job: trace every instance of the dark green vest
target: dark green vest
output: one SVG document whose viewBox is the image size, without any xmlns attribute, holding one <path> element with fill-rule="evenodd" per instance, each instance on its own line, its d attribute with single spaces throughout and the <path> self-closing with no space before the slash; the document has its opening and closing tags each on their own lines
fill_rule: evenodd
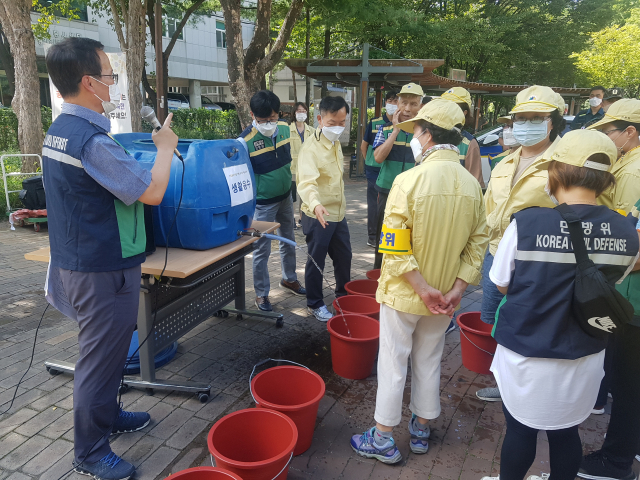
<svg viewBox="0 0 640 480">
<path fill-rule="evenodd" d="M 256 182 L 256 204 L 268 204 L 275 203 L 284 199 L 289 195 L 292 183 L 290 144 L 290 126 L 284 122 L 278 122 L 278 130 L 274 146 L 272 138 L 264 136 L 253 126 L 249 126 L 240 135 L 246 142 Z"/>
<path fill-rule="evenodd" d="M 413 137 L 413 134 L 409 134 L 403 131 L 400 131 L 388 156 L 383 163 L 376 184 L 376 190 L 383 193 L 388 193 L 397 175 L 415 166 L 415 160 L 411 149 L 409 145 Z M 393 131 L 393 125 L 388 123 L 383 130 L 385 141 L 389 138 L 389 136 Z"/>
<path fill-rule="evenodd" d="M 367 153 L 365 160 L 365 165 L 375 168 L 379 168 L 382 166 L 375 161 L 373 149 L 372 144 L 369 143 Z M 374 132 L 374 137 L 377 132 L 380 126 L 385 124 L 383 117 L 379 117 L 371 120 L 372 132 Z"/>
</svg>

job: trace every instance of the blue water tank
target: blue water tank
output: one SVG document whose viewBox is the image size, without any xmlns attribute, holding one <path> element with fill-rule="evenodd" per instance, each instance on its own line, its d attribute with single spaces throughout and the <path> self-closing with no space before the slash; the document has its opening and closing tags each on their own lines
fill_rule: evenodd
<svg viewBox="0 0 640 480">
<path fill-rule="evenodd" d="M 182 203 L 171 236 L 166 239 L 180 199 L 182 175 L 182 162 L 174 155 L 172 162 L 170 178 L 166 193 L 160 205 L 153 208 L 155 243 L 160 246 L 165 246 L 199 250 L 209 249 L 235 241 L 238 237 L 237 232 L 250 227 L 256 204 L 256 191 L 254 175 L 246 148 L 238 140 L 180 140 L 177 147 L 184 159 L 184 187 Z M 154 164 L 157 151 L 149 133 L 114 134 L 117 141 L 133 155 L 145 169 L 150 170 Z"/>
</svg>

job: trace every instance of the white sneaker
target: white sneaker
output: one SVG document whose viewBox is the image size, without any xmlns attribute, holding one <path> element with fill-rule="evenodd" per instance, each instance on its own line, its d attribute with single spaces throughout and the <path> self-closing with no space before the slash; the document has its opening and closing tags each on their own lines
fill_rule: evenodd
<svg viewBox="0 0 640 480">
<path fill-rule="evenodd" d="M 484 478 L 483 476 L 481 480 L 499 480 L 500 477 L 498 476 L 494 477 L 486 476 Z"/>
<path fill-rule="evenodd" d="M 322 322 L 326 322 L 334 316 L 327 308 L 325 304 L 320 307 L 315 309 L 308 307 L 308 312 L 313 315 L 314 315 L 316 319 Z"/>
<path fill-rule="evenodd" d="M 550 475 L 549 473 L 542 473 L 541 476 L 532 475 L 527 478 L 527 480 L 548 480 Z"/>
<path fill-rule="evenodd" d="M 595 408 L 592 409 L 591 414 L 597 415 L 601 415 L 605 413 L 605 409 L 604 407 L 599 409 Z"/>
<path fill-rule="evenodd" d="M 640 455 L 636 455 L 635 458 L 635 460 L 640 462 Z"/>
</svg>

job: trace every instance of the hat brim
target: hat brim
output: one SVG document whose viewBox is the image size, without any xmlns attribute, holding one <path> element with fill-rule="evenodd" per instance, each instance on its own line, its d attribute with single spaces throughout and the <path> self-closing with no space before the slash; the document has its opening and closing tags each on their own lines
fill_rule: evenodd
<svg viewBox="0 0 640 480">
<path fill-rule="evenodd" d="M 509 112 L 510 114 L 530 112 L 536 112 L 549 113 L 558 110 L 558 108 L 554 108 L 546 104 L 539 103 L 535 102 L 528 102 L 517 105 Z"/>
<path fill-rule="evenodd" d="M 605 113 L 605 116 L 599 121 L 591 125 L 586 127 L 586 129 L 591 130 L 597 130 L 603 126 L 612 123 L 616 121 L 616 119 L 612 117 L 608 117 Z"/>
<path fill-rule="evenodd" d="M 512 118 L 509 116 L 503 116 L 498 118 L 497 123 L 502 124 L 506 124 L 512 122 Z"/>
<path fill-rule="evenodd" d="M 414 126 L 416 121 L 418 119 L 417 117 L 413 118 L 413 119 L 402 122 L 397 125 L 401 130 L 407 133 L 413 134 L 414 130 Z"/>
</svg>

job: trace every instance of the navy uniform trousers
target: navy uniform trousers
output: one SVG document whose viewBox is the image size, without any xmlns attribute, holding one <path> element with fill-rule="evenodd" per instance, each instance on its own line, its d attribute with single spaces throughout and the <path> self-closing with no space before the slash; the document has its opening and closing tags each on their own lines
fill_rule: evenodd
<svg viewBox="0 0 640 480">
<path fill-rule="evenodd" d="M 324 271 L 326 256 L 329 255 L 333 262 L 336 285 L 334 294 L 338 297 L 348 294 L 344 286 L 350 280 L 350 273 L 352 254 L 349 231 L 346 218 L 339 222 L 329 222 L 325 229 L 315 217 L 310 217 L 302 213 L 302 226 L 308 249 L 308 254 L 313 258 L 320 268 Z M 324 306 L 323 289 L 323 279 L 321 274 L 308 256 L 305 268 L 305 287 L 307 291 L 307 306 L 314 309 Z"/>
<path fill-rule="evenodd" d="M 74 422 L 74 450 L 76 462 L 94 463 L 110 452 L 109 437 L 113 424 L 119 413 L 117 399 L 119 387 L 138 313 L 141 269 L 140 265 L 126 269 L 106 272 L 82 272 L 60 269 L 60 279 L 71 306 L 77 312 L 79 356 L 75 366 L 73 404 Z"/>
</svg>

